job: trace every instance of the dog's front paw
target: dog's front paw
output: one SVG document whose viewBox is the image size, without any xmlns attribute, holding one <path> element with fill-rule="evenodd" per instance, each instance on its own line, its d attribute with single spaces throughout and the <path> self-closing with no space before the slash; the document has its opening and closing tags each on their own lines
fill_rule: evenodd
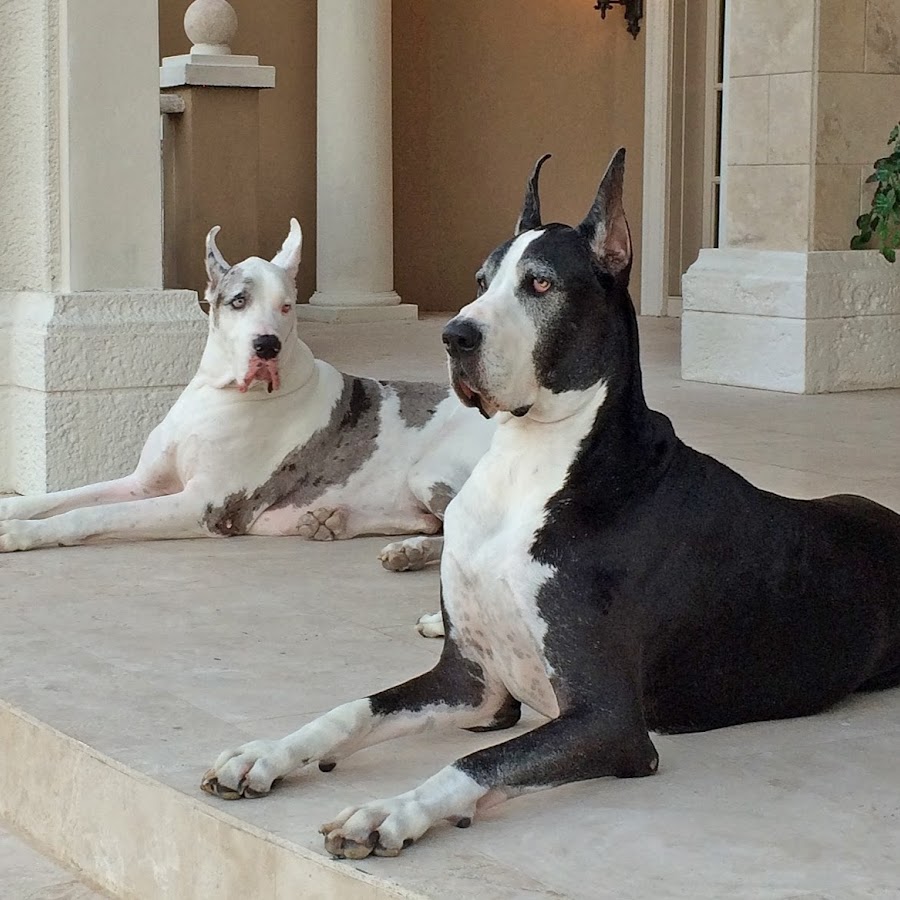
<svg viewBox="0 0 900 900">
<path fill-rule="evenodd" d="M 306 539 L 322 541 L 330 541 L 340 539 L 345 536 L 348 515 L 346 509 L 342 507 L 333 509 L 321 508 L 305 513 L 300 519 L 298 525 L 298 535 Z"/>
<path fill-rule="evenodd" d="M 392 799 L 367 803 L 360 807 L 350 807 L 341 812 L 335 820 L 320 827 L 326 851 L 336 858 L 360 860 L 373 853 L 377 856 L 394 857 L 412 844 L 439 821 L 416 796 L 416 792 L 412 791 Z M 471 815 L 452 817 L 457 827 L 467 827 L 471 822 Z"/>
<path fill-rule="evenodd" d="M 205 773 L 200 786 L 203 791 L 227 800 L 235 800 L 243 798 L 257 798 L 268 794 L 276 780 L 289 772 L 291 765 L 279 742 L 259 740 L 245 744 L 234 750 L 226 751 L 221 754 L 212 768 Z"/>
<path fill-rule="evenodd" d="M 426 537 L 417 537 L 391 543 L 385 546 L 378 556 L 384 568 L 394 572 L 413 571 L 422 569 L 434 558 L 434 540 Z"/>
<path fill-rule="evenodd" d="M 0 552 L 10 552 L 33 549 L 38 543 L 35 533 L 35 525 L 41 524 L 25 520 L 0 521 Z"/>
<path fill-rule="evenodd" d="M 444 624 L 442 614 L 439 612 L 434 614 L 426 614 L 420 617 L 417 623 L 417 630 L 423 637 L 430 638 L 441 638 L 445 636 Z"/>
</svg>

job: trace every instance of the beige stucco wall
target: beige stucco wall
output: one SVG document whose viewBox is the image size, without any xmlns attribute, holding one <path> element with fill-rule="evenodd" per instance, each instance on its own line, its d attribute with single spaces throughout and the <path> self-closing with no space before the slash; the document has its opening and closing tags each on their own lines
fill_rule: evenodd
<svg viewBox="0 0 900 900">
<path fill-rule="evenodd" d="M 473 298 L 473 274 L 488 251 L 511 234 L 522 200 L 525 180 L 536 158 L 546 151 L 555 154 L 542 171 L 543 208 L 546 220 L 577 223 L 586 211 L 611 153 L 622 144 L 629 148 L 625 201 L 638 255 L 640 248 L 642 162 L 644 40 L 628 36 L 618 9 L 603 22 L 591 4 L 559 0 L 394 0 L 394 106 L 395 266 L 397 289 L 404 299 L 426 309 L 456 309 Z M 635 291 L 640 278 L 637 266 L 631 280 Z"/>
</svg>

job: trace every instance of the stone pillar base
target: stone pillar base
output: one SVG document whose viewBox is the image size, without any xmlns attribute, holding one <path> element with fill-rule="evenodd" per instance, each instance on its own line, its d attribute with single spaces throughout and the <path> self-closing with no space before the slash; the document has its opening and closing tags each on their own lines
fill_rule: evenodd
<svg viewBox="0 0 900 900">
<path fill-rule="evenodd" d="M 900 387 L 900 271 L 874 251 L 847 251 L 796 253 L 726 249 L 704 250 L 683 278 L 682 353 L 682 378 L 689 380 L 797 393 L 816 393 Z"/>
<path fill-rule="evenodd" d="M 65 489 L 128 474 L 136 465 L 141 448 L 153 427 L 161 420 L 196 370 L 208 328 L 193 291 L 134 290 L 67 294 L 29 293 L 0 293 L 0 492 L 32 493 Z"/>
<path fill-rule="evenodd" d="M 418 316 L 418 307 L 413 304 L 394 303 L 389 305 L 349 304 L 322 303 L 319 298 L 323 297 L 322 292 L 317 292 L 308 304 L 297 305 L 297 318 L 302 321 L 342 324 L 359 323 L 374 323 L 388 321 L 416 320 Z"/>
</svg>

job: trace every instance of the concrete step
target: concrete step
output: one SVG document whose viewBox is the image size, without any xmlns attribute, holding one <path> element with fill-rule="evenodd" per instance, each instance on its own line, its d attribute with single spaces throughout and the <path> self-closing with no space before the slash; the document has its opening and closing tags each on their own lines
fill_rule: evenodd
<svg viewBox="0 0 900 900">
<path fill-rule="evenodd" d="M 0 774 L 0 816 L 49 851 L 57 862 L 52 864 L 31 850 L 30 863 L 0 883 L 1 900 L 86 900 L 97 895 L 146 900 L 337 900 L 420 900 L 420 895 L 396 887 L 269 834 L 195 798 L 190 797 L 128 767 L 4 702 L 0 702 L 0 745 L 7 749 Z M 110 893 L 99 893 L 65 872 L 60 864 L 85 874 Z M 36 859 L 44 863 L 44 874 L 34 868 Z M 34 869 L 35 889 L 27 883 Z M 5 847 L 0 840 L 0 865 Z"/>
<path fill-rule="evenodd" d="M 25 838 L 0 821 L 0 899 L 5 900 L 102 900 L 113 896 L 73 872 L 64 868 L 39 851 Z"/>
</svg>

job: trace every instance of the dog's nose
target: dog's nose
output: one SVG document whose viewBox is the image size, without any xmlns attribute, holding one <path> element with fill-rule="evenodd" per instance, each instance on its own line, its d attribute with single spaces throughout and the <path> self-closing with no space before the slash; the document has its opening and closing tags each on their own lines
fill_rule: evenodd
<svg viewBox="0 0 900 900">
<path fill-rule="evenodd" d="M 259 358 L 264 359 L 272 359 L 278 356 L 281 349 L 281 343 L 278 336 L 269 334 L 257 336 L 253 341 L 253 348 Z"/>
<path fill-rule="evenodd" d="M 483 337 L 480 327 L 469 319 L 453 319 L 445 327 L 442 334 L 442 339 L 447 352 L 452 356 L 459 356 L 473 353 L 481 344 Z"/>
</svg>

